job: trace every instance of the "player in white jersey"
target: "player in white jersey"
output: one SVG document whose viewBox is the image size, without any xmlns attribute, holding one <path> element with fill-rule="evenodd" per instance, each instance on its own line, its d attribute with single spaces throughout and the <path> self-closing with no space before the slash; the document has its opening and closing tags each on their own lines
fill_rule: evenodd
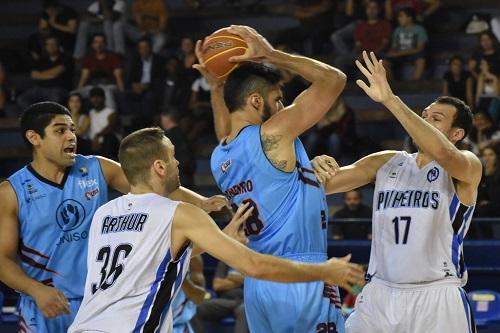
<svg viewBox="0 0 500 333">
<path fill-rule="evenodd" d="M 241 238 L 243 224 L 252 211 L 247 205 L 241 206 L 230 224 L 222 233 L 204 211 L 192 205 L 171 200 L 166 197 L 179 186 L 178 163 L 174 156 L 174 147 L 160 128 L 147 128 L 132 133 L 123 140 L 120 146 L 119 156 L 122 167 L 131 187 L 130 193 L 109 202 L 98 209 L 93 219 L 89 237 L 88 270 L 83 301 L 75 320 L 68 332 L 106 332 L 110 333 L 139 332 L 172 332 L 172 318 L 171 301 L 176 295 L 185 276 L 192 252 L 192 243 L 201 249 L 195 252 L 205 251 L 245 274 L 256 278 L 284 282 L 301 282 L 321 280 L 331 284 L 337 284 L 349 289 L 352 284 L 362 282 L 362 269 L 357 265 L 333 258 L 322 264 L 304 264 L 257 253 L 249 249 L 234 239 Z"/>
<path fill-rule="evenodd" d="M 389 109 L 409 134 L 418 148 L 418 153 L 409 155 L 405 152 L 384 151 L 370 155 L 348 166 L 338 169 L 336 175 L 324 181 L 327 194 L 344 192 L 375 181 L 375 190 L 373 202 L 372 243 L 369 267 L 367 275 L 369 282 L 358 297 L 354 313 L 347 319 L 346 328 L 348 333 L 419 333 L 423 332 L 448 333 L 466 333 L 475 332 L 475 327 L 466 295 L 462 287 L 466 284 L 467 276 L 463 253 L 463 241 L 471 220 L 482 170 L 480 161 L 472 152 L 458 150 L 455 145 L 464 138 L 472 124 L 472 114 L 468 106 L 458 99 L 450 97 L 440 97 L 425 109 L 420 117 L 411 110 L 391 91 L 382 62 L 376 59 L 375 55 L 364 52 L 365 67 L 357 60 L 357 65 L 368 80 L 369 86 L 359 79 L 356 83 L 375 101 L 380 102 Z M 329 166 L 322 160 L 315 160 L 316 167 L 328 170 Z"/>
</svg>

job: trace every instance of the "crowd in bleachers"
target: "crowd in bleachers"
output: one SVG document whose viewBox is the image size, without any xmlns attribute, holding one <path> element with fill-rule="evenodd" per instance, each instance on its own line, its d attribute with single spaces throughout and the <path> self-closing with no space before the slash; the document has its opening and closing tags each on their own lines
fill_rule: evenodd
<svg viewBox="0 0 500 333">
<path fill-rule="evenodd" d="M 192 66 L 197 61 L 194 52 L 194 42 L 205 34 L 183 35 L 167 28 L 171 12 L 165 0 L 107 0 L 89 1 L 85 11 L 77 12 L 68 1 L 64 4 L 57 0 L 44 0 L 33 34 L 27 39 L 24 62 L 32 82 L 24 90 L 6 86 L 6 64 L 0 64 L 0 115 L 5 116 L 6 103 L 17 104 L 17 113 L 12 111 L 7 115 L 16 116 L 31 103 L 50 99 L 67 105 L 75 116 L 80 152 L 115 157 L 120 138 L 134 129 L 156 124 L 173 133 L 186 156 L 181 162 L 183 180 L 190 185 L 194 184 L 196 158 L 193 153 L 200 141 L 215 143 L 209 85 Z M 500 137 L 498 126 L 500 119 L 500 68 L 499 17 L 487 18 L 483 15 L 472 15 L 463 31 L 477 36 L 476 49 L 468 53 L 458 47 L 456 54 L 449 54 L 448 69 L 440 72 L 432 69 L 434 56 L 440 50 L 430 44 L 438 17 L 446 17 L 448 9 L 438 0 L 327 0 L 297 1 L 267 8 L 270 14 L 290 16 L 299 22 L 298 27 L 275 34 L 279 48 L 324 58 L 347 73 L 353 80 L 359 76 L 354 63 L 364 49 L 374 51 L 383 61 L 391 80 L 442 79 L 442 94 L 458 97 L 467 102 L 475 112 L 474 127 L 463 146 L 482 156 L 486 146 L 496 151 Z M 344 164 L 384 147 L 370 138 L 370 133 L 357 134 L 356 111 L 340 98 L 326 116 L 302 137 L 311 156 L 324 153 L 334 156 Z M 284 73 L 284 101 L 289 104 L 308 83 L 290 73 Z M 184 5 L 197 12 L 208 6 L 208 1 L 184 1 Z M 478 216 L 500 216 L 496 211 L 477 209 Z M 224 5 L 238 6 L 239 2 L 223 1 Z M 494 200 L 481 192 L 482 201 Z M 484 182 L 491 182 L 486 176 Z"/>
<path fill-rule="evenodd" d="M 175 146 L 182 184 L 188 187 L 195 185 L 196 153 L 200 142 L 215 142 L 209 85 L 192 66 L 197 60 L 194 52 L 195 40 L 207 34 L 185 35 L 167 29 L 170 13 L 167 0 L 107 0 L 89 1 L 86 11 L 80 12 L 70 7 L 70 1 L 44 0 L 33 33 L 26 41 L 24 64 L 29 70 L 30 86 L 22 90 L 6 86 L 8 63 L 0 63 L 0 117 L 16 116 L 31 103 L 47 100 L 56 101 L 69 107 L 76 125 L 79 152 L 116 158 L 120 138 L 135 129 L 152 125 L 161 125 Z M 312 1 L 297 0 L 267 9 L 270 13 L 289 16 L 299 20 L 299 26 L 276 35 L 275 45 L 298 53 L 325 58 L 348 74 L 351 79 L 359 77 L 353 60 L 361 58 L 361 50 L 374 51 L 383 61 L 391 80 L 442 79 L 442 94 L 454 96 L 466 101 L 474 111 L 474 127 L 462 146 L 479 155 L 485 166 L 475 212 L 476 217 L 500 217 L 500 128 L 500 17 L 487 18 L 474 16 L 463 30 L 477 36 L 476 51 L 466 53 L 457 45 L 457 52 L 448 56 L 448 69 L 436 76 L 432 68 L 433 54 L 439 51 L 430 46 L 434 25 L 447 10 L 440 0 L 320 0 Z M 370 133 L 357 133 L 355 111 L 341 97 L 323 119 L 303 136 L 303 141 L 311 157 L 320 154 L 327 154 L 346 164 L 383 147 L 370 138 Z M 220 263 L 213 284 L 218 300 L 206 299 L 198 305 L 197 320 L 206 321 L 218 320 L 227 315 L 234 315 L 237 323 L 235 332 L 247 332 L 242 301 L 241 275 Z M 362 192 L 350 191 L 345 194 L 343 207 L 332 215 L 338 219 L 371 219 L 371 208 L 363 204 Z M 371 239 L 370 225 L 341 224 L 332 230 L 330 236 L 334 239 Z M 284 75 L 284 104 L 289 104 L 308 83 L 286 71 Z M 494 238 L 494 229 L 489 223 L 471 227 L 470 238 Z M 196 11 L 208 6 L 208 1 L 186 1 L 184 5 Z M 225 1 L 234 6 L 237 1 Z M 13 110 L 6 112 L 9 103 Z"/>
</svg>

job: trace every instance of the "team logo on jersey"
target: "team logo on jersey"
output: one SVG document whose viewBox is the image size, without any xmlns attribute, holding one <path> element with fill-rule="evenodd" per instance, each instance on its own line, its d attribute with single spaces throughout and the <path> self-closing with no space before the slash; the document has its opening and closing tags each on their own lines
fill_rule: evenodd
<svg viewBox="0 0 500 333">
<path fill-rule="evenodd" d="M 439 169 L 437 167 L 433 167 L 427 174 L 427 180 L 430 182 L 432 182 L 439 178 Z"/>
<path fill-rule="evenodd" d="M 230 167 L 232 163 L 231 159 L 230 159 L 226 161 L 224 161 L 221 165 L 221 171 L 224 173 L 226 173 L 229 168 Z"/>
<path fill-rule="evenodd" d="M 85 210 L 82 204 L 72 199 L 67 199 L 62 202 L 59 206 L 56 211 L 56 219 L 58 224 L 61 229 L 65 232 L 78 228 L 83 222 L 85 218 Z"/>
<path fill-rule="evenodd" d="M 79 172 L 80 172 L 82 177 L 87 176 L 88 174 L 88 169 L 85 167 L 81 167 L 80 169 L 79 167 Z"/>
</svg>

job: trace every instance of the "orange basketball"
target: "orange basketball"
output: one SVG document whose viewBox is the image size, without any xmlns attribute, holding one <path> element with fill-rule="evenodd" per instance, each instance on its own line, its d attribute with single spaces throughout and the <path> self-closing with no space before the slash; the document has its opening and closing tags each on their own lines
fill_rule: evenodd
<svg viewBox="0 0 500 333">
<path fill-rule="evenodd" d="M 219 78 L 223 78 L 233 71 L 240 64 L 229 62 L 228 58 L 235 56 L 243 55 L 248 47 L 245 41 L 239 36 L 223 30 L 215 33 L 206 38 L 203 47 L 203 60 L 208 71 Z"/>
</svg>

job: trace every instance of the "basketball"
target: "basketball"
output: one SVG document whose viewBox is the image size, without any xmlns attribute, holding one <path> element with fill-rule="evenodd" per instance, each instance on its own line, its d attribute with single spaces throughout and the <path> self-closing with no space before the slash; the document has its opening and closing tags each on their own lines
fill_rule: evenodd
<svg viewBox="0 0 500 333">
<path fill-rule="evenodd" d="M 244 54 L 248 47 L 245 41 L 240 36 L 224 31 L 218 31 L 208 37 L 205 41 L 203 47 L 203 60 L 206 67 L 209 72 L 219 78 L 223 78 L 233 71 L 240 64 L 230 62 L 229 59 L 234 56 L 239 56 Z"/>
</svg>

